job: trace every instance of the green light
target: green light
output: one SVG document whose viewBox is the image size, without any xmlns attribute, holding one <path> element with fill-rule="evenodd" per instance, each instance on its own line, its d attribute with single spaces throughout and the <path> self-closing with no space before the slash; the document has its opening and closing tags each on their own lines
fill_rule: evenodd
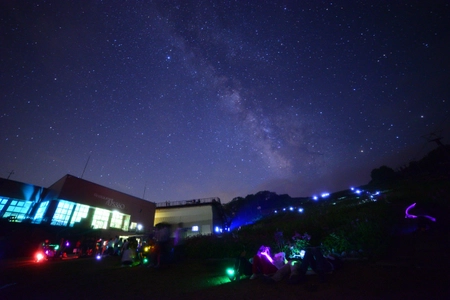
<svg viewBox="0 0 450 300">
<path fill-rule="evenodd" d="M 234 276 L 235 272 L 235 270 L 231 268 L 228 268 L 226 271 L 227 275 L 230 276 Z"/>
</svg>

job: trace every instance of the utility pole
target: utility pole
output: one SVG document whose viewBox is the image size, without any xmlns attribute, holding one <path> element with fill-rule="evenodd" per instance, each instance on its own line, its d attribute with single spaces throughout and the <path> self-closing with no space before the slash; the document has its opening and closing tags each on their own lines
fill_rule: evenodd
<svg viewBox="0 0 450 300">
<path fill-rule="evenodd" d="M 14 170 L 11 170 L 9 173 L 9 174 L 7 178 L 7 179 L 11 179 L 9 178 L 14 174 Z"/>
</svg>

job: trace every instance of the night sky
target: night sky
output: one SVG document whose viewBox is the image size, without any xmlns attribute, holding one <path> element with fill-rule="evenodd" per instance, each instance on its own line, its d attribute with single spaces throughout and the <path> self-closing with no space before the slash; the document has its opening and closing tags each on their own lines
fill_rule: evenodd
<svg viewBox="0 0 450 300">
<path fill-rule="evenodd" d="M 442 143 L 448 143 L 450 132 L 450 7 L 447 1 L 183 1 L 55 1 L 1 1 L 0 8 L 0 177 L 47 187 L 65 175 L 70 174 L 116 190 L 154 202 L 220 197 L 223 203 L 265 190 L 297 197 L 337 191 L 368 183 L 372 169 L 385 165 L 395 169 L 414 159 L 418 159 L 437 146 L 423 137 L 431 133 L 442 134 Z"/>
</svg>

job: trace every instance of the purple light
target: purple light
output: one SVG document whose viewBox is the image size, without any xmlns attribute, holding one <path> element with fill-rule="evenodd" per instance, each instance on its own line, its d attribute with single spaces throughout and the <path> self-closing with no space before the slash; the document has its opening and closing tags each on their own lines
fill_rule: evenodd
<svg viewBox="0 0 450 300">
<path fill-rule="evenodd" d="M 409 210 L 414 207 L 415 207 L 416 203 L 411 204 L 410 207 L 409 205 L 405 211 L 405 218 L 416 218 L 418 217 L 414 215 L 410 215 L 409 213 Z"/>
<path fill-rule="evenodd" d="M 260 253 L 263 255 L 272 263 L 273 263 L 273 260 L 267 252 L 267 248 L 266 251 Z"/>
<path fill-rule="evenodd" d="M 407 207 L 407 209 L 405 211 L 405 218 L 417 218 L 418 216 L 410 214 L 409 215 L 409 210 L 415 207 L 416 203 L 414 203 Z M 427 218 L 432 221 L 435 222 L 436 220 L 435 218 L 427 215 L 419 215 L 419 216 Z"/>
<path fill-rule="evenodd" d="M 433 217 L 426 215 L 423 216 L 429 219 L 434 222 L 437 220 Z"/>
</svg>

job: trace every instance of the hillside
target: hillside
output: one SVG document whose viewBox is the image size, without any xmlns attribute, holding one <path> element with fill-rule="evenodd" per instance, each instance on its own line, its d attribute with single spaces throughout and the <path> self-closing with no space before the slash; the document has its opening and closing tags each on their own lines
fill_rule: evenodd
<svg viewBox="0 0 450 300">
<path fill-rule="evenodd" d="M 223 205 L 232 230 L 241 226 L 251 224 L 263 218 L 285 210 L 301 213 L 320 207 L 339 205 L 356 205 L 379 200 L 388 201 L 393 198 L 406 197 L 405 192 L 417 191 L 414 198 L 421 197 L 418 201 L 423 202 L 438 202 L 440 206 L 448 208 L 450 202 L 445 192 L 450 184 L 450 145 L 444 145 L 431 151 L 419 161 L 413 161 L 396 171 L 384 165 L 371 171 L 371 181 L 365 185 L 357 188 L 334 192 L 329 195 L 315 199 L 308 197 L 298 197 L 294 198 L 286 194 L 281 195 L 268 191 L 262 191 L 242 197 L 236 197 L 230 202 Z"/>
</svg>

